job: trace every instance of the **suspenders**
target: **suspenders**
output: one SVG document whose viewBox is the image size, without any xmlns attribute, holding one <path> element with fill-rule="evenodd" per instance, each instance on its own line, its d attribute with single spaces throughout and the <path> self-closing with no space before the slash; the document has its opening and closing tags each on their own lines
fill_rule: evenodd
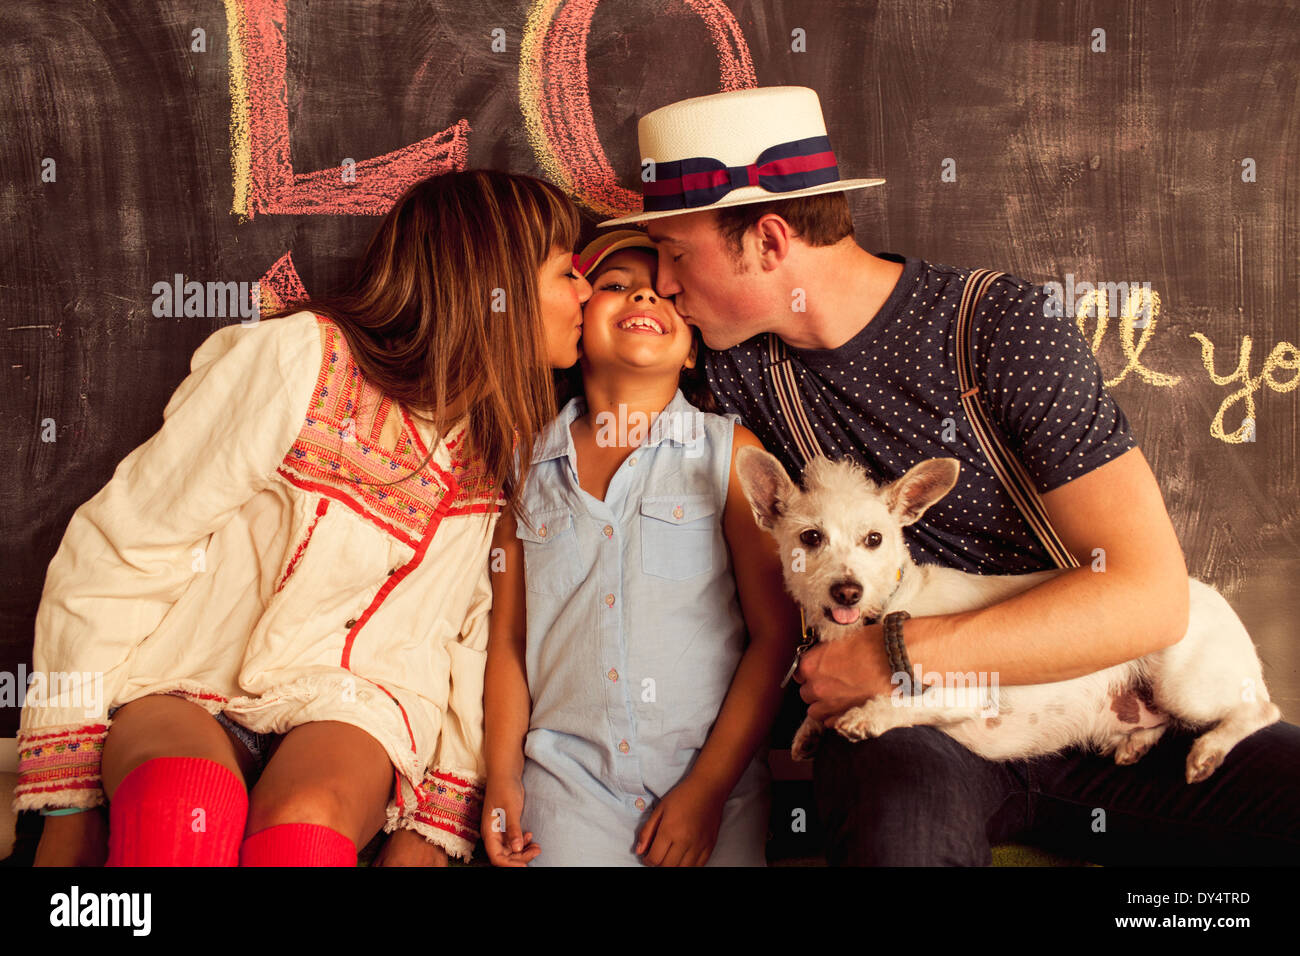
<svg viewBox="0 0 1300 956">
<path fill-rule="evenodd" d="M 1058 567 L 1078 567 L 1078 563 L 1056 534 L 1041 498 L 1020 459 L 1009 450 L 990 420 L 984 404 L 980 400 L 970 342 L 970 330 L 976 305 L 991 283 L 1005 273 L 977 269 L 969 277 L 964 289 L 956 327 L 956 347 L 962 406 L 981 446 L 1001 482 L 1036 535 Z"/>
<path fill-rule="evenodd" d="M 784 342 L 775 334 L 767 333 L 768 367 L 781 415 L 785 420 L 804 465 L 813 458 L 824 455 L 798 394 L 794 370 L 790 367 Z"/>
<path fill-rule="evenodd" d="M 975 269 L 966 280 L 956 322 L 956 347 L 962 406 L 976 438 L 1000 481 L 1033 531 L 1058 567 L 1077 567 L 1078 563 L 1056 534 L 1042 500 L 1021 461 L 1007 447 L 979 398 L 979 388 L 975 375 L 970 332 L 976 306 L 991 284 L 1005 273 Z M 799 395 L 794 371 L 784 344 L 775 334 L 767 333 L 767 367 L 780 413 L 805 465 L 810 459 L 824 454 Z"/>
</svg>

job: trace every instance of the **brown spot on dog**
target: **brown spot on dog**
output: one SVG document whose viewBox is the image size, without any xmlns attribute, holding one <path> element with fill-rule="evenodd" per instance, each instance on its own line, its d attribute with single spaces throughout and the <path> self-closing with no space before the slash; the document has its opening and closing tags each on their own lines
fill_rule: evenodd
<svg viewBox="0 0 1300 956">
<path fill-rule="evenodd" d="M 1162 712 L 1155 706 L 1153 696 L 1152 687 L 1148 681 L 1143 680 L 1135 685 L 1134 690 L 1143 705 L 1148 711 L 1154 715 L 1158 715 Z"/>
<path fill-rule="evenodd" d="M 1001 724 L 1002 720 L 1000 717 L 992 716 L 986 718 L 986 727 L 991 728 L 996 728 Z"/>
<path fill-rule="evenodd" d="M 1127 690 L 1122 693 L 1112 697 L 1111 708 L 1116 714 L 1121 722 L 1135 724 L 1140 722 L 1140 712 L 1137 694 L 1132 690 Z"/>
<path fill-rule="evenodd" d="M 1038 714 L 1032 712 L 1028 717 L 1028 723 L 1031 725 L 1036 725 L 1038 722 Z"/>
</svg>

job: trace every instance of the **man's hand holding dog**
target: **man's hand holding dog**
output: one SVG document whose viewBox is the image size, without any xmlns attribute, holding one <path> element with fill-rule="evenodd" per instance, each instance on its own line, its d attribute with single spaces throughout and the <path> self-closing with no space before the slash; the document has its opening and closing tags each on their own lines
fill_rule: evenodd
<svg viewBox="0 0 1300 956">
<path fill-rule="evenodd" d="M 894 690 L 888 658 L 884 645 L 882 623 L 861 626 L 854 634 L 833 641 L 816 644 L 803 654 L 794 678 L 801 686 L 800 696 L 809 705 L 808 716 L 827 725 L 849 708 L 856 706 L 871 697 L 890 694 Z"/>
</svg>

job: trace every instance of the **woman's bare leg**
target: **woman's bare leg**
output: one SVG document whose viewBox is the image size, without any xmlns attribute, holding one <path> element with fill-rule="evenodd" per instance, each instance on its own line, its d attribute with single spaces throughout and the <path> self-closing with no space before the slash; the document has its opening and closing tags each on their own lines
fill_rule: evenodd
<svg viewBox="0 0 1300 956">
<path fill-rule="evenodd" d="M 101 764 L 102 787 L 110 800 L 126 776 L 142 764 L 157 757 L 190 757 L 214 760 L 234 772 L 243 782 L 255 768 L 255 760 L 244 745 L 201 707 L 179 697 L 159 694 L 137 699 L 118 709 L 106 737 Z M 108 855 L 108 808 L 101 807 L 82 814 L 47 817 L 34 863 L 38 866 L 102 866 Z"/>
<path fill-rule="evenodd" d="M 247 836 L 279 824 L 308 823 L 329 827 L 351 839 L 360 851 L 383 826 L 393 781 L 393 767 L 385 750 L 370 734 L 352 725 L 336 721 L 316 721 L 297 726 L 281 738 L 266 767 L 252 791 L 246 829 Z"/>
<path fill-rule="evenodd" d="M 209 759 L 221 764 L 245 781 L 255 768 L 255 760 L 243 744 L 202 707 L 177 696 L 158 694 L 140 698 L 125 705 L 116 711 L 105 741 L 101 765 L 102 786 L 109 800 L 124 778 L 140 764 L 157 757 L 188 757 Z"/>
</svg>

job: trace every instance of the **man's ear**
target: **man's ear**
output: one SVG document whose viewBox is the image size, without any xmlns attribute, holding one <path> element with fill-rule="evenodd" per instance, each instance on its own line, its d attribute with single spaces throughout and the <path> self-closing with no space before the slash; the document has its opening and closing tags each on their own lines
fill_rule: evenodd
<svg viewBox="0 0 1300 956">
<path fill-rule="evenodd" d="M 932 458 L 915 465 L 902 476 L 886 487 L 886 499 L 891 511 L 903 526 L 913 524 L 935 503 L 944 497 L 956 484 L 960 468 L 959 460 L 952 458 Z"/>
<path fill-rule="evenodd" d="M 757 524 L 768 532 L 774 529 L 782 514 L 781 500 L 789 498 L 795 489 L 784 468 L 776 457 L 765 450 L 749 445 L 737 449 L 735 459 L 736 470 L 743 490 L 749 502 Z"/>
</svg>

